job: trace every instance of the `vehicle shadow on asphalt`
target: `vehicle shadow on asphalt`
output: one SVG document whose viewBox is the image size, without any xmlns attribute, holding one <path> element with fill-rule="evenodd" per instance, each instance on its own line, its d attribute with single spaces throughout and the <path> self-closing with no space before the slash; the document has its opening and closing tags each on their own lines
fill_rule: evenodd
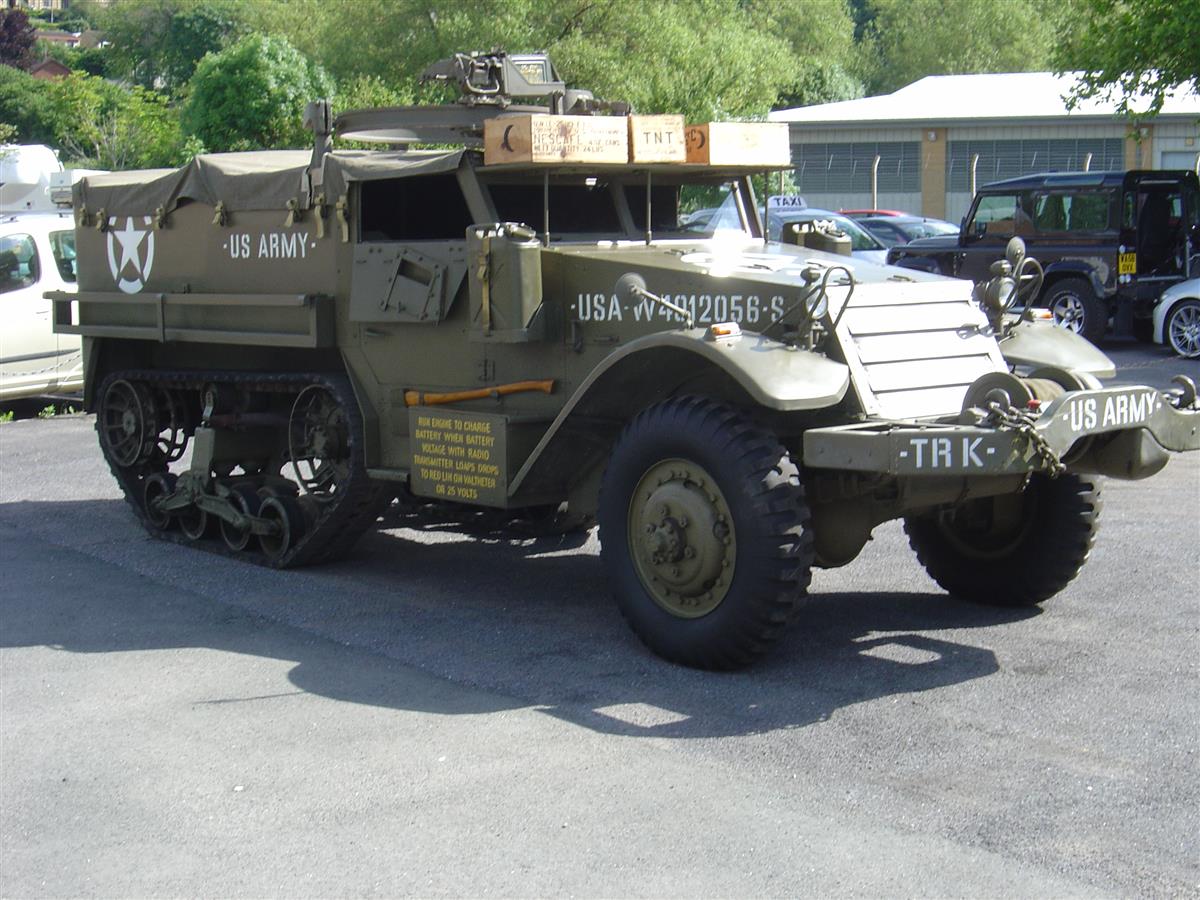
<svg viewBox="0 0 1200 900">
<path fill-rule="evenodd" d="M 609 598 L 590 535 L 577 547 L 556 538 L 488 537 L 487 546 L 466 538 L 431 544 L 389 531 L 372 534 L 344 562 L 305 570 L 277 571 L 151 539 L 127 514 L 122 500 L 12 503 L 0 506 L 0 524 L 13 534 L 40 534 L 51 520 L 109 523 L 108 541 L 66 549 L 32 538 L 19 543 L 47 558 L 41 565 L 1 562 L 8 574 L 0 646 L 46 645 L 82 654 L 201 647 L 295 662 L 287 677 L 295 689 L 342 701 L 445 715 L 476 714 L 527 707 L 605 734 L 683 739 L 759 733 L 811 725 L 848 706 L 958 685 L 997 673 L 1000 667 L 983 630 L 1035 616 L 1038 610 L 999 609 L 958 602 L 940 593 L 835 591 L 809 594 L 777 646 L 759 664 L 738 673 L 698 672 L 667 663 L 652 655 L 628 632 Z M 128 589 L 94 590 L 98 578 L 131 585 Z M 208 698 L 213 703 L 257 698 Z M 0 559 L 20 550 L 0 550 Z"/>
</svg>

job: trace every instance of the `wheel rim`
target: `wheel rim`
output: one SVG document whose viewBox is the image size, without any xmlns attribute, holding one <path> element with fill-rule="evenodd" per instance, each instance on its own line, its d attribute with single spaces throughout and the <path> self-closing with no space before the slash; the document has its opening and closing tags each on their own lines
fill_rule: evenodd
<svg viewBox="0 0 1200 900">
<path fill-rule="evenodd" d="M 205 537 L 208 531 L 209 519 L 206 511 L 194 506 L 190 506 L 178 513 L 180 528 L 187 537 L 192 540 L 200 540 Z"/>
<path fill-rule="evenodd" d="M 629 504 L 627 531 L 630 555 L 641 584 L 658 606 L 679 618 L 698 618 L 714 611 L 725 599 L 733 576 L 737 545 L 731 509 L 710 473 L 694 462 L 671 458 L 653 465 L 640 479 Z"/>
<path fill-rule="evenodd" d="M 1086 311 L 1081 298 L 1073 293 L 1060 293 L 1053 298 L 1050 307 L 1055 323 L 1060 326 L 1076 333 L 1081 333 L 1084 329 Z"/>
<path fill-rule="evenodd" d="M 277 560 L 283 557 L 299 538 L 303 529 L 303 514 L 292 498 L 276 497 L 268 497 L 263 500 L 258 513 L 259 517 L 276 524 L 277 530 L 272 534 L 260 534 L 259 539 L 261 550 L 270 560 Z"/>
<path fill-rule="evenodd" d="M 101 439 L 111 459 L 119 466 L 129 467 L 146 460 L 155 446 L 151 436 L 158 433 L 153 421 L 153 408 L 149 393 L 143 386 L 119 379 L 111 384 L 105 394 L 101 407 L 99 418 Z"/>
<path fill-rule="evenodd" d="M 249 545 L 252 533 L 248 525 L 240 528 L 222 519 L 220 523 L 221 536 L 227 547 L 234 551 L 242 551 Z M 251 489 L 244 487 L 234 487 L 228 497 L 229 502 L 242 514 L 248 516 L 253 515 L 258 503 L 257 494 Z"/>
<path fill-rule="evenodd" d="M 1181 356 L 1190 357 L 1200 356 L 1200 305 L 1188 304 L 1175 311 L 1172 315 L 1168 327 L 1168 340 L 1172 349 Z"/>
<path fill-rule="evenodd" d="M 938 514 L 938 526 L 946 541 L 967 557 L 982 560 L 1007 558 L 1026 540 L 1037 518 L 1037 501 L 1032 484 L 1023 493 L 978 499 Z"/>
<path fill-rule="evenodd" d="M 162 473 L 155 473 L 146 479 L 143 490 L 144 509 L 147 520 L 153 528 L 160 530 L 168 530 L 175 522 L 171 513 L 157 507 L 154 502 L 162 497 L 173 493 L 175 488 L 173 477 Z"/>
<path fill-rule="evenodd" d="M 301 391 L 294 404 L 289 419 L 288 438 L 290 459 L 295 478 L 305 492 L 320 500 L 332 500 L 350 473 L 349 459 L 350 455 L 349 432 L 344 411 L 330 392 L 323 387 L 312 385 Z"/>
</svg>

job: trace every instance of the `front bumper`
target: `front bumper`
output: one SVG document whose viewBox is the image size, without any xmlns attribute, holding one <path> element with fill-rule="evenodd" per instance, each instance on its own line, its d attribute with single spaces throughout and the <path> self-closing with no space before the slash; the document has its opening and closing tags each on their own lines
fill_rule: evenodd
<svg viewBox="0 0 1200 900">
<path fill-rule="evenodd" d="M 1095 472 L 1129 480 L 1149 476 L 1164 466 L 1170 451 L 1200 450 L 1200 408 L 1177 409 L 1167 394 L 1147 386 L 1132 386 L 1066 393 L 1045 406 L 1031 424 L 1047 448 L 1072 471 Z M 1020 474 L 1046 470 L 1052 467 L 1029 435 L 1007 427 L 867 421 L 859 424 L 811 429 L 804 433 L 803 456 L 805 465 L 812 468 L 856 471 L 901 476 L 986 476 Z"/>
</svg>

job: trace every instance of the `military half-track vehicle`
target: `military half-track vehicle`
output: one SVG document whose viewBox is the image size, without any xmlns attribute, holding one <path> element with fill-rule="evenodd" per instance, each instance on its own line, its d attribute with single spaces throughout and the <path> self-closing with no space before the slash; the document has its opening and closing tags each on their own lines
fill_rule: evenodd
<svg viewBox="0 0 1200 900">
<path fill-rule="evenodd" d="M 996 604 L 1037 605 L 1063 589 L 1089 557 L 1100 511 L 1099 475 L 1136 480 L 1160 470 L 1171 452 L 1200 448 L 1195 388 L 1101 387 L 1113 364 L 1081 337 L 1007 309 L 1038 286 L 1037 265 L 1015 243 L 982 284 L 854 261 L 814 229 L 770 243 L 753 187 L 763 167 L 747 163 L 489 162 L 479 146 L 490 121 L 551 112 L 608 118 L 626 111 L 564 88 L 545 58 L 496 55 L 457 56 L 430 74 L 460 84 L 466 104 L 331 114 L 323 103 L 310 106 L 314 149 L 201 156 L 181 169 L 94 175 L 76 185 L 78 294 L 53 294 L 57 330 L 84 336 L 87 409 L 94 411 L 102 451 L 137 516 L 156 534 L 272 566 L 312 564 L 342 556 L 395 498 L 555 515 L 563 527 L 599 524 L 603 558 L 620 610 L 642 640 L 665 659 L 704 668 L 734 668 L 755 659 L 783 629 L 817 566 L 839 567 L 854 559 L 878 524 L 902 517 L 916 555 L 938 583 L 957 597 Z M 740 227 L 712 235 L 681 230 L 680 214 L 723 198 L 736 208 Z M 332 150 L 333 133 L 388 145 L 379 150 Z M 458 149 L 412 149 L 414 142 L 453 143 Z"/>
</svg>

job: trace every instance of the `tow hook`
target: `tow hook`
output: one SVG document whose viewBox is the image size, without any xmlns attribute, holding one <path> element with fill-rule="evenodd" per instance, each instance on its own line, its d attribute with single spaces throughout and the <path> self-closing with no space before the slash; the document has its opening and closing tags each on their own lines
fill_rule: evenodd
<svg viewBox="0 0 1200 900">
<path fill-rule="evenodd" d="M 1165 391 L 1165 395 L 1170 403 L 1177 409 L 1181 410 L 1194 408 L 1197 400 L 1197 388 L 1192 379 L 1184 375 L 1175 375 L 1172 380 L 1179 388 Z"/>
</svg>

